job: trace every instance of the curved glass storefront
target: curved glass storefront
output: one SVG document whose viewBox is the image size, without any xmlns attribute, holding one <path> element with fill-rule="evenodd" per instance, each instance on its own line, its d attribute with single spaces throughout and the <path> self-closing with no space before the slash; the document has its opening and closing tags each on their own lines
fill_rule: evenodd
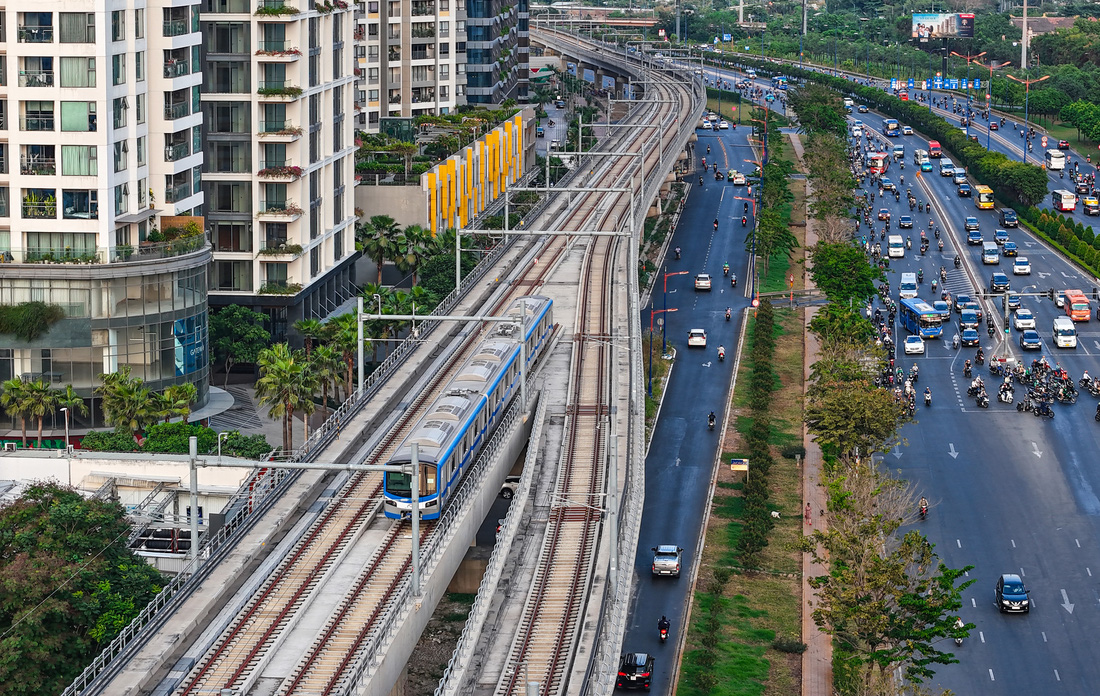
<svg viewBox="0 0 1100 696">
<path fill-rule="evenodd" d="M 208 394 L 209 348 L 207 305 L 209 248 L 167 260 L 80 266 L 69 264 L 0 264 L 0 305 L 40 302 L 61 307 L 65 317 L 52 324 L 47 332 L 30 342 L 8 334 L 0 334 L 0 381 L 14 377 L 44 378 L 61 390 L 69 383 L 82 396 L 91 400 L 102 375 L 128 366 L 132 377 L 143 379 L 147 388 L 156 391 L 170 385 L 188 382 L 194 384 L 200 393 L 192 409 L 205 405 Z M 88 417 L 74 417 L 72 427 L 104 427 L 97 407 Z"/>
</svg>

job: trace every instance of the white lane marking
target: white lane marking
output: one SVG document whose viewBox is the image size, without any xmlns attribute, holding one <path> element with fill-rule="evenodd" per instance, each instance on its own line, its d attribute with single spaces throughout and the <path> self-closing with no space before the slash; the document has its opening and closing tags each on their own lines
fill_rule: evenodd
<svg viewBox="0 0 1100 696">
<path fill-rule="evenodd" d="M 895 445 L 895 447 L 892 451 L 891 453 L 896 459 L 900 459 L 902 455 L 899 445 Z"/>
<path fill-rule="evenodd" d="M 991 668 L 987 671 L 989 671 L 989 674 L 991 681 L 995 681 L 993 670 Z"/>
<path fill-rule="evenodd" d="M 1056 676 L 1056 680 L 1060 682 L 1060 677 L 1057 669 L 1055 669 L 1054 672 L 1055 678 Z"/>
<path fill-rule="evenodd" d="M 1075 539 L 1075 542 L 1078 548 L 1082 548 L 1081 547 L 1079 540 L 1080 539 Z"/>
<path fill-rule="evenodd" d="M 1021 577 L 1025 577 L 1026 575 L 1024 572 L 1023 568 L 1021 566 L 1020 573 Z"/>
<path fill-rule="evenodd" d="M 1072 614 L 1074 606 L 1074 604 L 1070 603 L 1068 597 L 1067 593 L 1065 589 L 1061 589 L 1061 593 L 1063 600 L 1062 607 L 1067 610 L 1068 613 Z"/>
<path fill-rule="evenodd" d="M 1092 575 L 1091 571 L 1089 567 L 1086 567 L 1086 571 L 1090 578 Z"/>
<path fill-rule="evenodd" d="M 1032 441 L 1031 443 L 1032 447 L 1033 454 L 1034 454 L 1039 458 L 1041 458 L 1042 454 L 1043 453 L 1039 450 L 1036 442 Z"/>
<path fill-rule="evenodd" d="M 961 540 L 957 539 L 957 545 L 961 550 Z"/>
<path fill-rule="evenodd" d="M 1047 642 L 1047 638 L 1045 632 L 1042 632 L 1041 634 L 1044 641 L 1045 642 Z"/>
<path fill-rule="evenodd" d="M 1010 540 L 1011 543 L 1013 548 L 1016 548 L 1016 545 L 1014 540 Z"/>
</svg>

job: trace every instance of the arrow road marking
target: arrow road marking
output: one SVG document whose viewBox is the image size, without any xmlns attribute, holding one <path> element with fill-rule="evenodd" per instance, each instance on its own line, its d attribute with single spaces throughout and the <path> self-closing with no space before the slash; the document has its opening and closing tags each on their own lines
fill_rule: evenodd
<svg viewBox="0 0 1100 696">
<path fill-rule="evenodd" d="M 891 452 L 895 458 L 900 459 L 902 455 L 902 453 L 901 453 L 898 445 L 895 445 L 895 448 Z"/>
<path fill-rule="evenodd" d="M 1034 247 L 1036 243 L 1031 241 L 1026 241 L 1025 239 L 1024 243 L 1028 248 Z"/>
<path fill-rule="evenodd" d="M 953 443 L 949 443 L 949 454 L 953 459 L 957 458 L 957 457 L 959 453 L 955 450 Z"/>
<path fill-rule="evenodd" d="M 1050 276 L 1051 274 L 1052 273 L 1041 272 L 1037 272 L 1038 275 L 1040 279 L 1044 279 Z"/>
<path fill-rule="evenodd" d="M 1042 452 L 1038 449 L 1037 444 L 1037 443 L 1033 441 L 1031 442 L 1032 446 L 1033 454 L 1034 454 L 1039 458 L 1041 458 L 1042 454 Z"/>
<path fill-rule="evenodd" d="M 1076 277 L 1073 275 L 1068 274 L 1064 271 L 1060 271 L 1061 275 L 1065 278 L 1069 279 L 1073 279 Z"/>
<path fill-rule="evenodd" d="M 709 368 L 712 364 L 711 360 L 706 362 L 702 364 L 702 365 L 707 368 Z"/>
<path fill-rule="evenodd" d="M 1094 340 L 1094 344 L 1097 349 L 1100 350 L 1100 341 Z"/>
<path fill-rule="evenodd" d="M 1075 604 L 1070 603 L 1066 591 L 1067 590 L 1062 589 L 1061 593 L 1063 600 L 1062 607 L 1065 608 L 1071 615 Z"/>
</svg>

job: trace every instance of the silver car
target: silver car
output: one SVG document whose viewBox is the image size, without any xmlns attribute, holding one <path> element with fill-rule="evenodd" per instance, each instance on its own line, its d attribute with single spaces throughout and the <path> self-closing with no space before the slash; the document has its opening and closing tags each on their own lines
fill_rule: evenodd
<svg viewBox="0 0 1100 696">
<path fill-rule="evenodd" d="M 664 576 L 679 577 L 681 568 L 682 556 L 683 548 L 673 545 L 661 545 L 652 548 L 654 555 L 651 568 L 651 571 L 654 576 Z"/>
</svg>

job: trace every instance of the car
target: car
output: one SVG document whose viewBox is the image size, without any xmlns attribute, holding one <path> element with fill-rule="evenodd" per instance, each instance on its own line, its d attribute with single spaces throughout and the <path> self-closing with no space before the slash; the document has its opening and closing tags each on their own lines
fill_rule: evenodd
<svg viewBox="0 0 1100 696">
<path fill-rule="evenodd" d="M 720 170 L 715 170 L 714 173 L 714 179 L 720 181 L 725 179 L 724 175 L 722 171 Z"/>
<path fill-rule="evenodd" d="M 861 138 L 863 135 L 863 131 L 861 126 L 857 126 L 852 129 L 852 137 L 857 138 Z"/>
<path fill-rule="evenodd" d="M 865 105 L 859 105 L 857 111 L 860 113 L 867 113 L 869 112 L 869 108 Z"/>
<path fill-rule="evenodd" d="M 1085 215 L 1100 215 L 1100 198 L 1093 196 L 1086 196 L 1082 199 L 1082 203 Z"/>
<path fill-rule="evenodd" d="M 967 347 L 978 346 L 980 343 L 980 336 L 977 330 L 972 328 L 968 328 L 961 331 L 960 341 L 962 346 L 969 346 Z"/>
<path fill-rule="evenodd" d="M 1057 149 L 1062 150 L 1070 150 L 1070 143 L 1066 140 L 1059 140 L 1057 145 Z"/>
<path fill-rule="evenodd" d="M 991 275 L 989 287 L 992 292 L 1003 292 L 1009 290 L 1010 282 L 1008 276 L 1002 272 L 996 272 Z"/>
<path fill-rule="evenodd" d="M 902 215 L 899 219 L 899 228 L 905 229 L 909 228 L 913 228 L 913 218 L 909 215 Z"/>
<path fill-rule="evenodd" d="M 689 330 L 688 339 L 687 343 L 688 347 L 700 347 L 705 348 L 707 344 L 707 335 L 704 329 L 698 328 Z"/>
<path fill-rule="evenodd" d="M 932 304 L 934 309 L 938 312 L 945 314 L 950 313 L 950 306 L 947 301 L 941 300 L 935 300 Z"/>
<path fill-rule="evenodd" d="M 728 121 L 722 120 L 720 120 L 718 126 L 720 130 L 725 130 L 730 128 L 730 125 Z"/>
<path fill-rule="evenodd" d="M 956 312 L 961 312 L 963 305 L 965 305 L 973 302 L 973 299 L 969 295 L 960 293 L 954 296 L 954 308 Z"/>
<path fill-rule="evenodd" d="M 708 291 L 712 289 L 712 284 L 710 275 L 705 273 L 695 275 L 694 286 L 695 290 L 706 290 Z"/>
<path fill-rule="evenodd" d="M 543 127 L 539 126 L 540 127 L 536 127 L 536 137 L 539 138 L 545 137 L 545 131 Z"/>
<path fill-rule="evenodd" d="M 1015 258 L 1012 269 L 1014 275 L 1031 275 L 1031 269 L 1029 261 L 1027 257 L 1019 256 Z"/>
<path fill-rule="evenodd" d="M 1090 192 L 1090 185 L 1089 181 L 1082 179 L 1078 179 L 1074 185 L 1074 192 L 1077 194 L 1086 194 Z"/>
<path fill-rule="evenodd" d="M 770 103 L 774 101 L 775 97 L 772 93 L 768 93 L 765 97 L 765 101 Z"/>
<path fill-rule="evenodd" d="M 968 245 L 980 245 L 984 242 L 980 231 L 976 230 L 968 231 L 967 241 Z"/>
<path fill-rule="evenodd" d="M 934 169 L 930 160 L 926 160 L 921 163 L 920 167 L 922 172 L 930 172 Z"/>
<path fill-rule="evenodd" d="M 999 122 L 995 120 L 994 120 L 989 123 L 989 129 L 992 130 L 999 130 Z"/>
<path fill-rule="evenodd" d="M 906 125 L 902 127 L 902 134 L 905 135 L 913 135 L 913 130 L 911 126 Z"/>
<path fill-rule="evenodd" d="M 994 237 L 994 242 L 999 245 L 1002 245 L 1009 241 L 1009 237 L 1007 231 L 1002 229 L 995 229 L 993 237 Z"/>
<path fill-rule="evenodd" d="M 963 183 L 958 185 L 957 189 L 957 193 L 959 197 L 971 197 L 971 185 L 967 183 Z"/>
<path fill-rule="evenodd" d="M 998 211 L 1000 223 L 1005 227 L 1018 227 L 1018 218 L 1014 210 L 1007 208 L 1000 208 Z"/>
<path fill-rule="evenodd" d="M 967 310 L 973 310 L 978 321 L 982 321 L 983 313 L 980 305 L 977 301 L 971 300 L 960 305 L 960 313 Z"/>
<path fill-rule="evenodd" d="M 738 171 L 734 171 L 732 179 L 733 184 L 741 186 L 746 185 L 747 181 L 746 176 Z"/>
<path fill-rule="evenodd" d="M 519 485 L 521 478 L 520 476 L 507 476 L 500 491 L 500 497 L 507 499 L 511 499 L 514 495 Z"/>
<path fill-rule="evenodd" d="M 641 688 L 647 691 L 650 689 L 653 670 L 655 662 L 653 656 L 643 652 L 625 653 L 621 658 L 616 683 L 616 688 L 631 689 Z"/>
<path fill-rule="evenodd" d="M 1022 332 L 1020 339 L 1021 348 L 1025 350 L 1042 350 L 1042 342 L 1039 334 L 1036 330 L 1030 329 Z"/>
<path fill-rule="evenodd" d="M 712 128 L 712 124 L 707 120 L 703 120 L 700 125 L 699 128 L 706 130 L 711 130 Z"/>
<path fill-rule="evenodd" d="M 940 173 L 941 177 L 954 177 L 954 172 L 955 166 L 951 161 L 946 159 L 942 159 L 940 165 Z"/>
<path fill-rule="evenodd" d="M 889 210 L 885 208 L 881 208 L 878 212 L 878 220 L 888 220 L 891 218 L 891 214 Z"/>
<path fill-rule="evenodd" d="M 1063 308 L 1065 304 L 1065 290 L 1057 290 L 1055 296 L 1055 303 L 1058 308 Z"/>
<path fill-rule="evenodd" d="M 1021 307 L 1021 299 L 1019 295 L 1013 294 L 1010 293 L 1007 298 L 1007 309 L 1012 310 L 1017 309 Z M 1002 308 L 1006 308 L 1006 302 L 1004 298 L 1002 298 Z"/>
<path fill-rule="evenodd" d="M 879 186 L 884 190 L 895 191 L 896 187 L 892 180 L 888 178 L 881 178 Z"/>
<path fill-rule="evenodd" d="M 1021 331 L 1028 329 L 1036 329 L 1036 324 L 1034 316 L 1030 310 L 1021 308 L 1014 313 L 1013 321 L 1013 325 L 1016 330 Z"/>
<path fill-rule="evenodd" d="M 968 231 L 973 230 L 979 230 L 979 224 L 978 219 L 974 216 L 966 216 L 964 223 L 964 229 Z"/>
<path fill-rule="evenodd" d="M 1018 255 L 1018 248 L 1015 242 L 1009 241 L 1005 241 L 1003 245 L 1002 251 L 1002 255 L 1008 257 L 1014 257 Z"/>
<path fill-rule="evenodd" d="M 906 355 L 915 354 L 924 354 L 925 350 L 925 345 L 923 340 L 920 336 L 914 335 L 907 336 L 904 342 L 904 352 Z"/>
<path fill-rule="evenodd" d="M 555 101 L 555 105 L 557 108 L 562 109 L 566 107 L 566 104 L 564 100 L 559 99 Z"/>
<path fill-rule="evenodd" d="M 976 312 L 972 309 L 965 309 L 960 313 L 959 324 L 960 330 L 971 329 L 978 329 L 981 324 Z"/>
<path fill-rule="evenodd" d="M 679 577 L 682 563 L 682 555 L 683 549 L 675 545 L 659 545 L 652 548 L 654 554 L 651 569 L 652 575 L 661 576 Z"/>
<path fill-rule="evenodd" d="M 1012 573 L 1005 573 L 1000 576 L 996 584 L 995 593 L 995 601 L 1000 613 L 1011 612 L 1029 613 L 1030 607 L 1030 601 L 1029 592 L 1019 575 Z"/>
</svg>

